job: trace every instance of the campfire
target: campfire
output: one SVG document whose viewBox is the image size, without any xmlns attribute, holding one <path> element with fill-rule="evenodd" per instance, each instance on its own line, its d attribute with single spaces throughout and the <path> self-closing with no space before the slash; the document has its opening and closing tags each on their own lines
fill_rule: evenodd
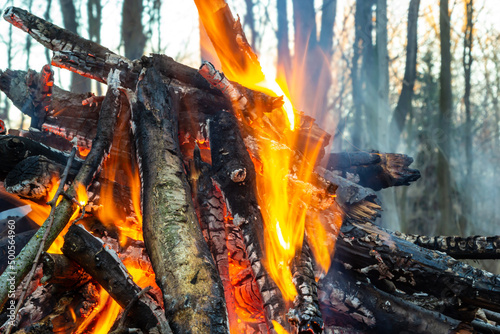
<svg viewBox="0 0 500 334">
<path fill-rule="evenodd" d="M 424 237 L 388 231 L 374 224 L 382 209 L 375 192 L 386 187 L 408 185 L 420 177 L 419 171 L 409 168 L 412 158 L 402 154 L 373 152 L 327 153 L 330 137 L 306 111 L 295 110 L 286 93 L 291 90 L 265 75 L 239 24 L 224 1 L 196 1 L 201 19 L 221 64 L 221 69 L 206 61 L 196 70 L 157 53 L 133 61 L 16 7 L 6 8 L 4 18 L 53 52 L 52 64 L 108 85 L 106 96 L 71 93 L 56 86 L 49 64 L 40 71 L 0 71 L 0 88 L 31 120 L 31 130 L 11 130 L 0 138 L 0 173 L 3 181 L 2 198 L 28 215 L 4 217 L 5 227 L 0 282 L 0 330 L 7 333 L 317 333 L 448 333 L 499 332 L 500 278 L 455 259 L 498 259 L 500 237 Z"/>
</svg>

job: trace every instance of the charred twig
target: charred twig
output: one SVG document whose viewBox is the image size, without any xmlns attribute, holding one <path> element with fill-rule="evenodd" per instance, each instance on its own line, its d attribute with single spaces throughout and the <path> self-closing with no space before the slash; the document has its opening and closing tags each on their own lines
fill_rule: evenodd
<svg viewBox="0 0 500 334">
<path fill-rule="evenodd" d="M 261 293 L 265 310 L 268 327 L 273 329 L 272 320 L 276 321 L 286 327 L 284 316 L 284 300 L 278 287 L 266 271 L 262 262 L 263 256 L 263 236 L 264 224 L 255 193 L 256 173 L 251 159 L 247 151 L 240 133 L 237 122 L 234 116 L 224 111 L 219 111 L 209 123 L 210 140 L 214 177 L 223 193 L 233 218 L 233 223 L 241 228 L 248 258 L 251 264 L 253 272 Z"/>
<path fill-rule="evenodd" d="M 468 237 L 450 236 L 424 236 L 420 235 L 406 234 L 399 232 L 395 232 L 395 235 L 400 238 L 406 240 L 424 248 L 443 252 L 454 258 L 461 259 L 500 259 L 500 236 L 492 236 L 488 237 L 484 236 L 472 236 Z"/>
<path fill-rule="evenodd" d="M 94 237 L 80 225 L 73 224 L 69 229 L 65 236 L 65 241 L 62 248 L 63 254 L 80 265 L 87 272 L 100 284 L 121 307 L 127 307 L 135 298 L 139 299 L 130 312 L 130 318 L 134 324 L 140 327 L 143 331 L 147 332 L 156 327 L 163 334 L 171 333 L 171 331 L 163 311 L 160 306 L 153 301 L 151 297 L 147 296 L 137 297 L 141 290 L 133 281 L 126 268 L 113 250 L 106 247 L 102 241 Z M 124 318 L 128 315 L 124 313 Z"/>
<path fill-rule="evenodd" d="M 142 204 L 144 240 L 157 278 L 157 282 L 163 294 L 166 315 L 174 332 L 227 333 L 228 329 L 224 298 L 223 288 L 210 252 L 203 238 L 192 202 L 189 186 L 184 171 L 177 133 L 177 119 L 178 103 L 154 65 L 146 71 L 143 81 L 139 82 L 132 109 L 133 113 L 132 117 L 143 192 Z"/>
<path fill-rule="evenodd" d="M 24 278 L 33 262 L 40 247 L 40 243 L 46 231 L 50 230 L 46 240 L 45 247 L 41 250 L 45 251 L 56 238 L 66 225 L 74 212 L 76 206 L 74 202 L 67 197 L 72 198 L 76 197 L 76 188 L 75 184 L 81 184 L 87 188 L 96 174 L 104 159 L 109 152 L 117 116 L 119 110 L 120 94 L 118 87 L 118 82 L 114 81 L 109 87 L 106 98 L 99 119 L 97 134 L 94 140 L 91 151 L 77 175 L 74 182 L 65 193 L 69 196 L 63 197 L 57 206 L 54 211 L 53 218 L 48 218 L 33 237 L 18 255 L 15 260 L 16 266 L 16 272 L 11 272 L 7 270 L 0 276 L 0 305 L 4 305 L 7 300 L 9 288 L 9 281 L 14 281 L 16 285 Z M 53 227 L 49 230 L 48 227 L 51 219 L 54 219 Z"/>
</svg>

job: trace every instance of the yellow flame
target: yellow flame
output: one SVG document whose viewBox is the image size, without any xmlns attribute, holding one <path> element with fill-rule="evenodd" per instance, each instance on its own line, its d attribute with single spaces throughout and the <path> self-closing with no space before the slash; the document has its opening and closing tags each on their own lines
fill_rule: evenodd
<svg viewBox="0 0 500 334">
<path fill-rule="evenodd" d="M 87 204 L 88 200 L 88 195 L 86 189 L 84 185 L 78 182 L 75 186 L 76 186 L 76 198 L 79 204 L 83 206 L 84 206 Z"/>
<path fill-rule="evenodd" d="M 277 334 L 289 334 L 289 332 L 282 327 L 279 323 L 274 320 L 272 320 L 272 323 Z"/>
<path fill-rule="evenodd" d="M 111 298 L 106 290 L 102 289 L 100 292 L 99 301 L 99 305 L 104 305 L 100 308 L 99 317 L 94 328 L 93 334 L 104 334 L 108 333 L 117 317 L 121 309 L 121 308 L 115 300 Z"/>
</svg>

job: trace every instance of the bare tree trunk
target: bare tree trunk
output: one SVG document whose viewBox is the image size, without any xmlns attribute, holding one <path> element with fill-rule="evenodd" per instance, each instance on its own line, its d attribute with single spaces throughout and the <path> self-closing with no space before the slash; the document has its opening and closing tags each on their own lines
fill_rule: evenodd
<svg viewBox="0 0 500 334">
<path fill-rule="evenodd" d="M 309 113 L 320 119 L 322 114 L 327 108 L 327 102 L 328 94 L 331 84 L 331 77 L 329 65 L 329 56 L 332 52 L 333 38 L 333 29 L 335 9 L 336 2 L 330 4 L 326 4 L 322 19 L 324 24 L 322 27 L 322 44 L 318 41 L 316 21 L 316 14 L 313 0 L 293 0 L 293 12 L 295 33 L 294 50 L 294 63 L 293 68 L 294 76 L 293 81 L 301 81 L 305 83 L 298 89 L 297 85 L 292 85 L 292 96 L 298 97 L 294 102 L 296 106 L 299 110 L 309 110 Z M 326 49 L 321 49 L 323 45 Z"/>
<path fill-rule="evenodd" d="M 333 46 L 334 26 L 336 15 L 337 4 L 337 0 L 323 0 L 322 8 L 321 25 L 321 29 L 320 33 L 319 42 L 320 47 L 324 53 L 329 61 L 333 55 Z"/>
<path fill-rule="evenodd" d="M 387 33 L 387 0 L 377 0 L 376 23 L 376 38 L 378 70 L 378 93 L 377 97 L 378 123 L 378 145 L 377 150 L 388 150 L 388 124 L 387 124 L 389 117 L 389 74 L 388 65 L 389 59 L 387 46 L 388 42 Z"/>
<path fill-rule="evenodd" d="M 88 0 L 87 5 L 88 21 L 88 25 L 89 39 L 99 44 L 101 43 L 101 37 L 100 39 L 101 31 L 101 27 L 102 9 L 101 0 Z M 96 87 L 97 95 L 101 95 L 102 93 L 101 85 L 98 83 L 96 83 Z"/>
<path fill-rule="evenodd" d="M 78 24 L 76 18 L 76 10 L 74 5 L 73 0 L 59 0 L 62 13 L 63 17 L 64 28 L 65 28 L 76 34 L 78 33 Z M 77 93 L 82 93 L 90 91 L 90 80 L 79 75 L 75 73 L 71 73 L 71 78 L 70 91 Z"/>
<path fill-rule="evenodd" d="M 449 13 L 448 0 L 441 0 L 440 5 L 440 34 L 441 54 L 440 77 L 440 97 L 439 101 L 440 109 L 438 121 L 438 125 L 442 132 L 441 140 L 439 143 L 437 166 L 437 179 L 439 202 L 439 207 L 441 215 L 441 224 L 438 228 L 438 234 L 451 234 L 456 231 L 456 226 L 452 214 L 451 198 L 452 192 L 449 161 L 450 153 L 450 144 L 452 108 L 451 68 L 450 33 L 450 18 Z"/>
<path fill-rule="evenodd" d="M 124 0 L 122 10 L 122 25 L 121 30 L 122 40 L 124 44 L 124 53 L 126 58 L 133 60 L 138 59 L 143 55 L 146 42 L 146 37 L 144 33 L 144 28 L 141 19 L 142 19 L 143 7 L 142 0 Z"/>
<path fill-rule="evenodd" d="M 367 105 L 365 102 L 367 95 L 367 87 L 372 85 L 368 74 L 374 66 L 373 61 L 373 46 L 371 34 L 372 28 L 372 22 L 371 7 L 373 0 L 356 0 L 355 27 L 355 38 L 353 46 L 353 52 L 351 76 L 352 84 L 352 93 L 354 109 L 354 125 L 352 137 L 353 146 L 357 149 L 363 146 L 363 141 L 362 134 L 367 125 L 364 120 L 368 115 Z"/>
<path fill-rule="evenodd" d="M 413 94 L 414 86 L 416 78 L 417 48 L 418 48 L 417 39 L 417 28 L 420 0 L 411 0 L 408 11 L 407 38 L 406 61 L 404 77 L 401 91 L 396 108 L 394 112 L 390 130 L 395 134 L 398 139 L 404 127 L 407 115 L 411 115 Z M 396 140 L 393 149 L 397 144 L 399 140 Z"/>
<path fill-rule="evenodd" d="M 287 0 L 277 0 L 277 25 L 278 23 L 277 32 L 278 55 L 277 66 L 277 80 L 284 82 L 288 82 L 290 78 L 291 66 L 291 59 L 289 45 L 289 39 L 287 11 Z"/>
<path fill-rule="evenodd" d="M 472 54 L 473 34 L 473 23 L 472 19 L 473 11 L 473 0 L 467 0 L 465 4 L 466 24 L 464 36 L 463 62 L 465 83 L 464 102 L 466 116 L 465 127 L 465 142 L 466 164 L 466 179 L 468 180 L 471 175 L 472 171 L 473 158 L 472 157 L 472 134 L 470 93 L 471 93 L 471 67 L 473 60 Z"/>
<path fill-rule="evenodd" d="M 253 11 L 254 7 L 254 3 L 253 0 L 245 0 L 246 6 L 246 14 L 244 20 L 244 25 L 248 25 L 249 28 L 251 32 L 250 44 L 255 51 L 256 51 L 256 42 L 257 34 L 255 26 L 255 19 Z"/>
</svg>

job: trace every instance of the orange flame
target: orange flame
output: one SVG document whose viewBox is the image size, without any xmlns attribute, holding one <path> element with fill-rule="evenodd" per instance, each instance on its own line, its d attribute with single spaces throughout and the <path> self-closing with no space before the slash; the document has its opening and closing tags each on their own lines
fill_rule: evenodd
<svg viewBox="0 0 500 334">
<path fill-rule="evenodd" d="M 219 59 L 224 73 L 227 77 L 249 88 L 270 94 L 284 95 L 285 104 L 283 108 L 288 118 L 290 131 L 282 129 L 282 139 L 279 143 L 272 141 L 260 128 L 254 128 L 256 137 L 267 138 L 259 142 L 261 166 L 257 178 L 257 190 L 259 203 L 265 222 L 265 265 L 270 275 L 278 285 L 286 300 L 293 300 L 297 292 L 292 280 L 291 263 L 297 253 L 301 251 L 305 232 L 314 230 L 319 233 L 309 240 L 313 252 L 322 269 L 328 270 L 332 248 L 328 242 L 328 236 L 318 218 L 307 214 L 312 200 L 313 190 L 310 185 L 315 165 L 321 150 L 321 140 L 317 144 L 303 143 L 304 137 L 299 138 L 299 131 L 292 131 L 300 126 L 300 116 L 294 113 L 294 109 L 285 91 L 298 92 L 304 80 L 296 80 L 291 90 L 285 86 L 284 79 L 278 83 L 264 75 L 257 57 L 245 39 L 238 21 L 234 23 L 227 10 L 225 0 L 195 0 L 201 21 L 213 45 L 203 45 L 204 52 L 213 49 L 216 54 L 211 57 Z M 299 146 L 305 148 L 301 163 L 297 166 L 296 150 Z M 269 117 L 279 121 L 276 117 L 284 117 L 278 113 L 273 112 Z M 318 226 L 313 229 L 305 227 L 307 225 Z M 306 221 L 306 217 L 315 222 Z M 327 244 L 326 250 L 321 248 Z"/>
</svg>

